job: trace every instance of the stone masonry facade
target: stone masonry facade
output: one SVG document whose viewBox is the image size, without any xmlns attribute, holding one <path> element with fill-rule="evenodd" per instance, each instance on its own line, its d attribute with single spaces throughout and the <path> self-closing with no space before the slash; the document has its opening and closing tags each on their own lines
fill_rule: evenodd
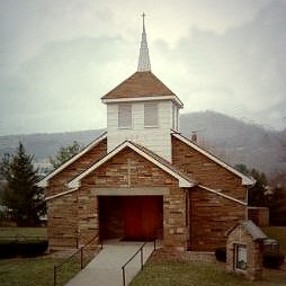
<svg viewBox="0 0 286 286">
<path fill-rule="evenodd" d="M 226 242 L 225 232 L 238 221 L 245 219 L 246 213 L 246 206 L 209 192 L 199 187 L 195 187 L 190 190 L 189 195 L 189 230 L 190 234 L 188 244 L 189 250 L 204 251 L 212 251 L 221 246 L 224 246 Z M 212 189 L 218 190 L 222 193 L 245 202 L 247 197 L 247 188 L 241 185 L 241 179 L 226 169 L 178 139 L 172 136 L 172 153 L 173 165 L 186 173 L 199 183 Z"/>
<path fill-rule="evenodd" d="M 229 229 L 237 222 L 244 219 L 245 215 L 245 206 L 239 204 L 218 196 L 198 187 L 194 187 L 190 192 L 190 234 L 189 249 L 199 251 L 213 251 L 218 247 L 224 247 L 226 242 L 225 232 Z"/>
<path fill-rule="evenodd" d="M 80 221 L 79 212 L 79 200 L 78 191 L 52 199 L 47 202 L 48 229 L 49 249 L 55 249 L 73 248 L 78 246 L 80 242 L 79 240 L 80 236 L 79 231 L 79 219 Z M 78 160 L 74 162 L 51 179 L 47 191 L 46 196 L 52 196 L 68 190 L 66 184 L 74 177 L 105 155 L 107 151 L 107 140 L 104 139 L 88 152 L 85 154 Z"/>
<path fill-rule="evenodd" d="M 245 218 L 246 210 L 244 205 L 238 203 L 209 192 L 199 187 L 189 188 L 180 188 L 178 180 L 131 149 L 125 148 L 107 161 L 83 179 L 79 189 L 68 194 L 53 198 L 48 201 L 48 232 L 50 249 L 57 249 L 75 247 L 85 243 L 90 239 L 99 234 L 100 228 L 99 198 L 96 192 L 96 188 L 152 188 L 163 187 L 168 189 L 167 193 L 163 195 L 163 206 L 162 215 L 163 227 L 162 231 L 163 237 L 163 245 L 168 248 L 173 248 L 182 250 L 187 249 L 202 251 L 211 251 L 227 242 L 223 234 L 238 221 Z M 172 162 L 175 167 L 187 174 L 200 184 L 220 191 L 239 200 L 246 201 L 247 189 L 241 185 L 241 178 L 237 177 L 232 173 L 176 138 L 172 137 Z M 102 139 L 97 145 L 56 175 L 50 180 L 47 192 L 47 196 L 57 195 L 68 190 L 66 184 L 83 171 L 87 169 L 106 155 L 106 139 Z"/>
<path fill-rule="evenodd" d="M 181 249 L 185 249 L 187 245 L 186 212 L 185 197 L 185 193 L 182 189 L 178 187 L 178 181 L 162 170 L 132 150 L 128 149 L 124 149 L 109 161 L 88 176 L 82 181 L 82 185 L 79 191 L 79 197 L 83 196 L 87 201 L 90 197 L 96 206 L 96 195 L 92 195 L 93 191 L 98 187 L 110 188 L 115 187 L 169 187 L 169 194 L 163 196 L 163 221 L 164 231 L 163 235 L 164 239 L 163 243 L 167 247 L 171 247 Z M 84 219 L 79 222 L 81 235 L 87 235 L 91 236 L 99 232 L 99 218 L 97 209 L 93 207 L 93 213 L 91 208 L 87 207 L 81 211 L 86 213 L 78 216 Z M 82 196 L 82 189 L 84 191 Z"/>
</svg>

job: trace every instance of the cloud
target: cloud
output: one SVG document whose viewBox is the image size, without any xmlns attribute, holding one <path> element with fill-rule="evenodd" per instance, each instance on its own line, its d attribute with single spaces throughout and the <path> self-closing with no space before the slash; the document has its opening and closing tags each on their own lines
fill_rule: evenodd
<svg viewBox="0 0 286 286">
<path fill-rule="evenodd" d="M 286 16 L 285 5 L 271 0 L 256 0 L 248 1 L 226 0 L 203 0 L 179 1 L 165 0 L 164 5 L 159 1 L 126 1 L 122 6 L 122 1 L 116 0 L 99 1 L 89 0 L 52 0 L 46 1 L 29 0 L 25 1 L 0 1 L 0 134 L 63 131 L 104 127 L 106 118 L 105 108 L 100 102 L 100 97 L 133 73 L 136 69 L 140 38 L 141 26 L 138 15 L 144 9 L 147 13 L 147 31 L 153 72 L 185 102 L 185 111 L 194 111 L 212 109 L 236 116 L 243 116 L 261 123 L 281 128 L 285 126 L 285 109 L 279 107 L 285 106 L 285 86 L 284 81 L 286 73 L 285 48 L 286 37 L 284 29 Z"/>
<path fill-rule="evenodd" d="M 10 129 L 25 132 L 32 130 L 31 126 L 45 132 L 80 129 L 96 128 L 105 126 L 105 108 L 100 102 L 100 98 L 106 92 L 117 84 L 118 73 L 128 75 L 135 67 L 135 60 L 129 57 L 130 49 L 125 41 L 120 38 L 110 38 L 102 37 L 93 39 L 87 38 L 82 38 L 65 41 L 49 43 L 42 50 L 40 54 L 20 66 L 18 72 L 11 77 L 6 79 L 1 86 L 1 95 L 2 125 L 0 122 L 0 133 L 6 133 Z M 43 123 L 40 128 L 39 122 Z"/>
<path fill-rule="evenodd" d="M 278 2 L 263 9 L 254 20 L 239 27 L 235 27 L 220 35 L 213 32 L 194 28 L 190 30 L 188 37 L 182 38 L 176 47 L 172 49 L 165 43 L 157 41 L 156 52 L 158 57 L 164 57 L 159 68 L 168 82 L 175 82 L 175 87 L 180 91 L 179 95 L 185 104 L 185 111 L 196 111 L 204 109 L 212 109 L 232 115 L 245 116 L 249 119 L 268 126 L 275 126 L 279 128 L 285 128 L 285 109 L 277 108 L 286 104 L 286 86 L 284 80 L 286 76 L 286 57 L 284 52 L 286 48 L 286 33 L 283 28 L 286 24 L 286 6 Z M 166 74 L 170 71 L 164 71 L 163 66 L 167 66 L 171 63 L 173 73 Z"/>
</svg>

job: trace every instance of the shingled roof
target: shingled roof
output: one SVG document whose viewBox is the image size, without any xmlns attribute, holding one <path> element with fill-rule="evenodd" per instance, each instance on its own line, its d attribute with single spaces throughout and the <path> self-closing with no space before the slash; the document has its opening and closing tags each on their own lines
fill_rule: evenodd
<svg viewBox="0 0 286 286">
<path fill-rule="evenodd" d="M 146 72 L 136 72 L 108 93 L 101 98 L 102 100 L 111 99 L 133 98 L 150 97 L 174 96 L 176 95 L 167 87 L 150 71 Z"/>
<path fill-rule="evenodd" d="M 226 232 L 227 237 L 233 230 L 239 226 L 243 227 L 250 235 L 252 237 L 253 241 L 259 240 L 263 240 L 267 239 L 267 235 L 254 223 L 250 220 L 245 220 L 247 221 L 242 221 L 236 224 L 230 229 Z"/>
</svg>

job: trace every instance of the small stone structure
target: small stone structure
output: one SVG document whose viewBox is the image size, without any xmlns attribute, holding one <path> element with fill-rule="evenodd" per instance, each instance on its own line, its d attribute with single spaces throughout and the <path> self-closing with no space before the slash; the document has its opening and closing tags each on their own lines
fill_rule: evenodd
<svg viewBox="0 0 286 286">
<path fill-rule="evenodd" d="M 227 248 L 226 246 L 227 256 L 226 266 L 228 272 L 233 272 L 240 273 L 244 275 L 248 278 L 252 280 L 257 280 L 262 278 L 263 268 L 263 240 L 268 238 L 261 230 L 258 226 L 254 224 L 251 220 L 246 220 L 248 221 L 243 221 L 237 224 L 227 232 Z"/>
</svg>

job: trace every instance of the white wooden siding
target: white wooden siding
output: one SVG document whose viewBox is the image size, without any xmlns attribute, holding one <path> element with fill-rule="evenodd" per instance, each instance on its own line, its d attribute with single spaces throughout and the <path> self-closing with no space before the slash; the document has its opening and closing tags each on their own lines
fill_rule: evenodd
<svg viewBox="0 0 286 286">
<path fill-rule="evenodd" d="M 141 144 L 171 162 L 171 141 L 170 130 L 173 126 L 173 104 L 171 100 L 164 101 L 156 101 L 158 104 L 158 127 L 144 127 L 144 102 L 136 102 L 132 103 L 132 121 L 133 123 L 132 128 L 126 129 L 118 128 L 118 103 L 107 104 L 107 128 L 108 152 L 114 149 L 118 145 L 127 140 L 129 140 Z"/>
</svg>

